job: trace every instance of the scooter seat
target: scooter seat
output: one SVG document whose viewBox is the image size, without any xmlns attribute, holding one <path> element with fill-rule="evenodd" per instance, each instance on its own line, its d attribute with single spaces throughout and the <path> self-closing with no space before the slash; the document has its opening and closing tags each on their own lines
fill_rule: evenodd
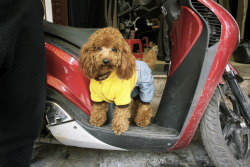
<svg viewBox="0 0 250 167">
<path fill-rule="evenodd" d="M 44 32 L 54 36 L 56 36 L 71 43 L 72 44 L 80 48 L 84 44 L 86 43 L 90 35 L 95 32 L 99 28 L 79 28 L 66 26 L 55 24 L 52 23 L 44 20 L 43 22 L 44 28 Z"/>
</svg>

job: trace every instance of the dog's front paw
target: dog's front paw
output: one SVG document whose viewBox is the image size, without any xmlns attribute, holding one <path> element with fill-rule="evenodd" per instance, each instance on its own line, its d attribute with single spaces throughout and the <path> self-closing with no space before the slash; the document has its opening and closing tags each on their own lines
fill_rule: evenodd
<svg viewBox="0 0 250 167">
<path fill-rule="evenodd" d="M 91 125 L 100 127 L 101 126 L 106 122 L 107 118 L 108 104 L 106 103 L 98 103 L 93 105 L 91 114 L 90 119 L 89 121 Z"/>
<path fill-rule="evenodd" d="M 99 127 L 103 125 L 106 121 L 107 120 L 106 115 L 102 116 L 99 114 L 92 114 L 90 117 L 89 123 L 94 126 L 98 126 Z"/>
<path fill-rule="evenodd" d="M 129 119 L 131 115 L 129 110 L 128 107 L 124 108 L 122 108 L 116 107 L 114 111 L 114 116 L 112 122 L 112 130 L 113 130 L 115 134 L 119 135 L 127 131 L 129 127 Z"/>
<path fill-rule="evenodd" d="M 112 130 L 113 130 L 115 134 L 120 135 L 128 130 L 129 126 L 129 121 L 127 120 L 117 120 L 113 119 L 112 122 Z"/>
<path fill-rule="evenodd" d="M 152 109 L 150 105 L 148 105 L 140 104 L 138 109 L 137 112 L 136 116 L 134 120 L 135 124 L 140 127 L 144 127 L 150 124 L 152 116 Z"/>
</svg>

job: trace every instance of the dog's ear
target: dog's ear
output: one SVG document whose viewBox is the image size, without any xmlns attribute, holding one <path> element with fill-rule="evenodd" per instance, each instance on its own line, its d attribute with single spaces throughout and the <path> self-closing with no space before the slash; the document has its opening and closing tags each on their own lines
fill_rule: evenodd
<svg viewBox="0 0 250 167">
<path fill-rule="evenodd" d="M 84 71 L 85 76 L 89 78 L 90 79 L 92 79 L 96 77 L 97 75 L 97 70 L 95 68 L 94 63 L 95 59 L 94 61 L 94 57 L 93 53 L 94 54 L 92 50 L 92 44 L 89 42 L 87 42 L 80 50 L 80 54 L 81 54 L 79 62 L 79 68 Z"/>
<path fill-rule="evenodd" d="M 123 45 L 123 49 L 121 53 L 122 54 L 121 57 L 121 61 L 117 69 L 117 74 L 119 78 L 124 79 L 130 79 L 133 75 L 135 71 L 136 64 L 135 60 L 136 60 L 131 51 L 131 49 L 130 47 L 124 39 Z"/>
</svg>

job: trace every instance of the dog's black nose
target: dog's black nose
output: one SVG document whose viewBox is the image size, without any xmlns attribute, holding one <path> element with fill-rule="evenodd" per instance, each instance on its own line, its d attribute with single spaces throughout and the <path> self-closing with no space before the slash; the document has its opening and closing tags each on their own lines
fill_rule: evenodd
<svg viewBox="0 0 250 167">
<path fill-rule="evenodd" d="M 106 65 L 110 63 L 110 60 L 106 58 L 102 60 L 105 65 Z"/>
</svg>

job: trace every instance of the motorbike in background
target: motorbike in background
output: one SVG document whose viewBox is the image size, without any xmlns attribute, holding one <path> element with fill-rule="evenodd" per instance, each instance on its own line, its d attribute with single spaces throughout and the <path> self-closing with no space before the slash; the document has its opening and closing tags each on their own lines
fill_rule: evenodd
<svg viewBox="0 0 250 167">
<path fill-rule="evenodd" d="M 55 143 L 59 142 L 64 145 L 89 148 L 116 150 L 135 150 L 166 151 L 183 148 L 189 145 L 199 124 L 202 138 L 207 152 L 215 166 L 249 166 L 250 162 L 249 155 L 250 145 L 250 99 L 242 90 L 239 84 L 243 79 L 228 61 L 239 42 L 239 30 L 236 22 L 228 12 L 212 0 L 134 0 L 132 4 L 133 8 L 123 12 L 134 12 L 139 16 L 145 14 L 155 13 L 160 10 L 164 15 L 171 28 L 170 35 L 172 41 L 171 58 L 171 65 L 167 81 L 155 116 L 150 126 L 141 128 L 131 124 L 128 131 L 119 136 L 112 132 L 110 122 L 101 127 L 94 127 L 88 123 L 91 107 L 91 102 L 89 88 L 89 81 L 79 69 L 79 49 L 97 29 L 75 28 L 53 24 L 45 21 L 44 25 L 47 62 L 47 94 L 45 119 L 38 142 Z M 112 106 L 109 111 L 112 112 Z"/>
</svg>

